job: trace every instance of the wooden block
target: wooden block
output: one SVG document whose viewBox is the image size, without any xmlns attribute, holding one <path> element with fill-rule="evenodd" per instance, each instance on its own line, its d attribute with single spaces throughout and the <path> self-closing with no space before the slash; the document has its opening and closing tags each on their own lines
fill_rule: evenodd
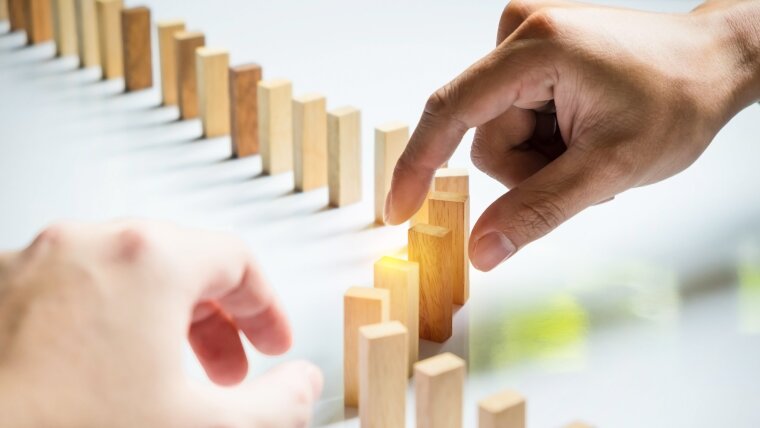
<svg viewBox="0 0 760 428">
<path fill-rule="evenodd" d="M 258 103 L 260 152 L 262 160 L 262 166 L 264 174 L 275 174 L 293 170 L 292 85 L 290 81 L 282 79 L 259 81 L 257 92 Z"/>
<path fill-rule="evenodd" d="M 96 12 L 98 25 L 99 43 L 101 65 L 103 72 L 103 78 L 107 80 L 123 77 L 124 67 L 123 61 L 121 16 L 122 4 L 122 0 L 96 0 Z"/>
<path fill-rule="evenodd" d="M 593 426 L 581 421 L 575 421 L 565 426 L 565 428 L 593 428 Z"/>
<path fill-rule="evenodd" d="M 415 364 L 415 392 L 417 428 L 461 428 L 463 421 L 463 392 L 465 376 L 465 362 L 460 358 L 450 353 L 444 353 L 419 362 Z"/>
<path fill-rule="evenodd" d="M 10 23 L 10 27 L 11 31 L 17 31 L 24 30 L 26 27 L 25 0 L 7 0 L 8 16 Z"/>
<path fill-rule="evenodd" d="M 468 254 L 469 232 L 469 197 L 464 194 L 445 192 L 431 192 L 429 199 L 429 224 L 444 227 L 452 231 L 452 241 L 450 257 L 453 262 L 453 304 L 464 305 L 469 297 L 469 263 Z"/>
<path fill-rule="evenodd" d="M 231 138 L 233 155 L 237 157 L 244 157 L 259 153 L 258 108 L 258 99 L 257 92 L 258 84 L 262 77 L 262 68 L 257 64 L 248 64 L 229 68 L 229 91 L 231 123 Z"/>
<path fill-rule="evenodd" d="M 8 2 L 8 0 L 0 0 L 0 21 L 4 21 L 9 19 Z"/>
<path fill-rule="evenodd" d="M 331 206 L 339 207 L 359 202 L 362 197 L 362 188 L 361 165 L 362 161 L 361 144 L 361 114 L 358 109 L 351 107 L 342 107 L 328 112 L 328 176 L 329 202 Z"/>
<path fill-rule="evenodd" d="M 183 21 L 176 20 L 162 21 L 157 23 L 162 91 L 163 106 L 172 106 L 177 105 L 177 92 L 178 88 L 177 79 L 177 63 L 175 35 L 180 32 L 185 31 L 185 25 Z"/>
<path fill-rule="evenodd" d="M 184 120 L 198 117 L 199 113 L 199 105 L 197 89 L 196 49 L 205 46 L 205 37 L 203 33 L 182 31 L 175 33 L 175 46 L 177 81 L 177 97 L 180 113 L 180 118 Z"/>
<path fill-rule="evenodd" d="M 25 0 L 24 3 L 25 6 L 24 13 L 26 20 L 25 28 L 27 33 L 27 40 L 29 44 L 38 44 L 53 40 L 53 30 L 52 5 L 51 0 Z"/>
<path fill-rule="evenodd" d="M 409 342 L 408 373 L 411 377 L 413 365 L 418 360 L 419 344 L 419 263 L 390 257 L 383 257 L 374 264 L 374 287 L 388 289 L 390 293 L 390 319 L 401 322 L 407 329 Z"/>
<path fill-rule="evenodd" d="M 76 13 L 75 0 L 52 0 L 54 23 L 54 34 L 56 45 L 56 52 L 57 56 L 78 55 L 78 40 L 76 21 Z"/>
<path fill-rule="evenodd" d="M 352 287 L 344 294 L 344 406 L 355 407 L 359 405 L 359 363 L 358 359 L 359 347 L 359 328 L 366 325 L 389 322 L 389 303 L 390 295 L 388 290 L 383 289 L 360 287 Z"/>
<path fill-rule="evenodd" d="M 504 391 L 481 400 L 478 404 L 479 410 L 479 428 L 525 428 L 526 424 L 526 415 L 525 400 L 519 393 L 512 391 Z"/>
<path fill-rule="evenodd" d="M 409 229 L 408 236 L 408 242 L 409 260 L 419 263 L 420 276 L 419 337 L 439 343 L 446 341 L 452 334 L 452 313 L 454 262 L 452 258 L 452 233 L 450 229 L 443 227 L 424 224 L 419 224 Z"/>
<path fill-rule="evenodd" d="M 76 0 L 75 4 L 76 8 L 77 33 L 78 49 L 80 60 L 80 66 L 84 68 L 94 67 L 100 65 L 99 39 L 95 0 Z"/>
<path fill-rule="evenodd" d="M 395 122 L 379 126 L 375 130 L 375 222 L 379 224 L 384 224 L 383 212 L 385 204 L 385 200 L 391 185 L 391 182 L 396 163 L 403 152 L 409 139 L 409 134 L 408 125 Z"/>
<path fill-rule="evenodd" d="M 219 49 L 199 48 L 196 52 L 197 85 L 198 93 L 200 114 L 203 127 L 203 134 L 207 139 L 229 134 L 230 126 L 229 95 L 229 78 L 228 74 L 229 64 L 229 51 Z"/>
<path fill-rule="evenodd" d="M 296 191 L 307 191 L 322 187 L 327 185 L 327 129 L 326 100 L 324 96 L 317 94 L 309 94 L 293 99 L 293 129 L 294 179 Z"/>
<path fill-rule="evenodd" d="M 147 7 L 136 7 L 123 10 L 121 18 L 122 26 L 125 86 L 127 92 L 145 89 L 153 87 L 152 51 L 151 34 L 151 12 Z"/>
<path fill-rule="evenodd" d="M 412 227 L 418 224 L 425 224 L 429 223 L 429 203 L 430 191 L 429 191 L 422 205 L 418 211 L 410 218 L 409 222 L 409 226 Z"/>
<path fill-rule="evenodd" d="M 462 168 L 442 168 L 437 170 L 435 176 L 433 184 L 433 191 L 439 191 L 457 193 L 467 195 L 469 196 L 469 175 L 467 170 Z"/>
<path fill-rule="evenodd" d="M 405 407 L 406 397 L 408 341 L 407 329 L 397 321 L 383 323 L 364 326 L 359 328 L 359 414 L 361 427 L 372 428 L 403 428 L 405 424 Z"/>
</svg>

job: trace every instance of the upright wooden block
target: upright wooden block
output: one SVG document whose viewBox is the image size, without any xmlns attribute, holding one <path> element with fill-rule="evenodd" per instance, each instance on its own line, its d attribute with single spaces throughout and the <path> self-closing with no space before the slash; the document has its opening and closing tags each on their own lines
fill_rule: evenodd
<svg viewBox="0 0 760 428">
<path fill-rule="evenodd" d="M 327 127 L 326 100 L 324 96 L 317 94 L 309 94 L 293 99 L 293 139 L 294 161 L 294 178 L 296 191 L 307 191 L 322 187 L 327 185 Z"/>
<path fill-rule="evenodd" d="M 359 328 L 366 325 L 389 322 L 389 303 L 390 295 L 388 290 L 383 289 L 360 287 L 352 287 L 344 294 L 344 406 L 355 407 L 359 405 L 359 363 L 358 359 L 359 347 Z"/>
<path fill-rule="evenodd" d="M 259 81 L 257 92 L 258 101 L 260 153 L 261 153 L 263 172 L 267 174 L 275 174 L 293 170 L 293 143 L 292 124 L 293 120 L 292 107 L 292 85 L 290 81 L 282 79 Z"/>
<path fill-rule="evenodd" d="M 409 229 L 408 236 L 408 242 L 409 260 L 419 263 L 420 277 L 419 338 L 441 343 L 445 341 L 452 336 L 452 313 L 454 262 L 452 258 L 452 233 L 450 229 L 443 227 L 424 224 L 419 224 Z"/>
<path fill-rule="evenodd" d="M 25 27 L 27 34 L 27 40 L 29 44 L 38 44 L 53 40 L 53 30 L 52 5 L 51 0 L 24 0 L 24 15 L 26 19 L 26 23 Z"/>
<path fill-rule="evenodd" d="M 80 66 L 84 68 L 94 67 L 100 65 L 99 39 L 95 0 L 76 0 L 75 4 L 76 8 L 77 36 L 78 46 L 78 50 L 80 58 Z"/>
<path fill-rule="evenodd" d="M 374 265 L 374 287 L 388 289 L 390 293 L 390 319 L 401 322 L 407 329 L 409 342 L 408 349 L 409 353 L 408 362 L 408 375 L 412 374 L 413 364 L 417 362 L 419 350 L 419 284 L 420 272 L 418 263 L 386 256 L 377 261 Z"/>
<path fill-rule="evenodd" d="M 526 424 L 525 400 L 519 393 L 512 391 L 504 391 L 481 400 L 478 404 L 479 408 L 479 428 L 525 428 Z"/>
<path fill-rule="evenodd" d="M 375 222 L 379 224 L 384 224 L 383 212 L 385 204 L 385 200 L 391 185 L 391 182 L 396 163 L 403 152 L 409 139 L 409 131 L 407 125 L 400 123 L 389 123 L 375 128 Z"/>
<path fill-rule="evenodd" d="M 96 0 L 96 11 L 98 26 L 99 42 L 101 66 L 103 71 L 103 78 L 107 80 L 123 77 L 124 68 L 122 46 L 122 31 L 121 20 L 122 0 Z"/>
<path fill-rule="evenodd" d="M 429 223 L 429 201 L 430 191 L 429 191 L 422 205 L 416 213 L 410 218 L 409 222 L 410 228 L 418 224 L 425 223 Z"/>
<path fill-rule="evenodd" d="M 56 52 L 57 56 L 78 55 L 78 40 L 76 21 L 76 11 L 75 0 L 52 0 L 54 23 L 54 33 L 56 45 Z"/>
<path fill-rule="evenodd" d="M 331 111 L 328 115 L 328 176 L 329 202 L 331 206 L 339 207 L 359 202 L 362 196 L 361 157 L 361 114 L 358 109 L 351 107 L 342 107 Z"/>
<path fill-rule="evenodd" d="M 183 21 L 176 20 L 162 21 L 157 23 L 160 62 L 163 106 L 172 106 L 177 105 L 177 92 L 178 88 L 177 79 L 177 63 L 175 35 L 180 32 L 185 31 L 185 25 Z"/>
<path fill-rule="evenodd" d="M 437 191 L 457 193 L 467 195 L 469 196 L 469 175 L 467 170 L 463 168 L 441 168 L 436 171 L 432 190 Z"/>
<path fill-rule="evenodd" d="M 199 113 L 197 86 L 196 50 L 205 45 L 205 37 L 203 33 L 182 31 L 175 34 L 175 45 L 177 80 L 177 88 L 178 102 L 180 113 L 180 118 L 184 120 L 198 117 Z"/>
<path fill-rule="evenodd" d="M 262 68 L 257 64 L 247 64 L 229 68 L 229 90 L 231 125 L 231 138 L 233 155 L 237 157 L 244 157 L 259 153 L 258 108 L 258 97 L 257 92 L 258 84 L 262 77 Z"/>
<path fill-rule="evenodd" d="M 419 362 L 415 364 L 415 392 L 417 428 L 461 428 L 463 421 L 463 392 L 465 376 L 465 362 L 460 358 L 450 353 L 444 353 Z"/>
<path fill-rule="evenodd" d="M 0 21 L 4 21 L 9 19 L 8 2 L 8 0 L 0 0 Z"/>
<path fill-rule="evenodd" d="M 122 10 L 122 27 L 125 86 L 127 92 L 151 88 L 153 85 L 152 52 L 151 33 L 151 12 L 147 7 L 136 7 Z"/>
<path fill-rule="evenodd" d="M 230 126 L 229 95 L 229 78 L 228 74 L 229 64 L 229 51 L 219 49 L 199 48 L 196 52 L 197 83 L 200 113 L 203 127 L 203 135 L 208 138 L 216 137 L 229 134 Z"/>
<path fill-rule="evenodd" d="M 407 350 L 408 338 L 407 329 L 400 323 L 396 321 L 364 326 L 359 329 L 360 340 L 359 345 L 359 413 L 361 427 L 370 428 L 403 428 L 405 424 L 405 413 L 407 370 Z"/>
<path fill-rule="evenodd" d="M 464 194 L 445 192 L 431 192 L 429 199 L 429 224 L 444 227 L 452 231 L 452 241 L 450 257 L 453 262 L 453 304 L 464 305 L 469 297 L 469 263 L 468 254 L 469 232 L 469 197 Z"/>
<path fill-rule="evenodd" d="M 8 16 L 11 31 L 17 31 L 24 30 L 26 27 L 25 4 L 25 0 L 7 0 Z"/>
</svg>

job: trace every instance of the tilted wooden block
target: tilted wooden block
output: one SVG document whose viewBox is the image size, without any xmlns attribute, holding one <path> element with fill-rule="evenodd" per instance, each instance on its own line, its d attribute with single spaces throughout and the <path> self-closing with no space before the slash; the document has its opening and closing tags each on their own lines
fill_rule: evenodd
<svg viewBox="0 0 760 428">
<path fill-rule="evenodd" d="M 362 326 L 359 330 L 360 339 L 359 344 L 359 413 L 361 426 L 369 428 L 403 428 L 405 424 L 405 413 L 407 370 L 407 354 L 408 337 L 407 329 L 397 321 Z"/>
<path fill-rule="evenodd" d="M 259 81 L 257 92 L 258 102 L 260 155 L 261 153 L 263 172 L 267 174 L 276 174 L 293 170 L 293 143 L 292 124 L 293 120 L 292 109 L 292 85 L 290 81 L 282 79 Z"/>
<path fill-rule="evenodd" d="M 177 33 L 185 31 L 185 25 L 183 21 L 177 20 L 171 20 L 169 21 L 162 21 L 157 23 L 162 89 L 162 102 L 164 106 L 173 106 L 178 104 L 177 96 L 178 87 L 176 46 L 175 37 Z"/>
<path fill-rule="evenodd" d="M 355 407 L 359 405 L 359 363 L 358 359 L 359 347 L 359 328 L 366 325 L 389 322 L 389 291 L 384 289 L 360 287 L 352 287 L 344 294 L 344 406 Z"/>
<path fill-rule="evenodd" d="M 415 374 L 414 378 L 415 388 L 416 414 L 417 428 L 461 428 L 463 421 L 463 392 L 465 376 L 465 362 L 460 358 L 450 353 L 444 353 L 419 362 L 415 364 Z"/>
<path fill-rule="evenodd" d="M 257 64 L 246 64 L 229 68 L 229 90 L 231 125 L 231 138 L 233 155 L 237 157 L 244 157 L 259 153 L 258 108 L 258 97 L 257 92 L 258 84 L 262 77 L 262 67 Z"/>
<path fill-rule="evenodd" d="M 481 400 L 478 404 L 479 410 L 479 428 L 525 428 L 526 424 L 526 414 L 525 399 L 519 393 L 512 391 L 504 391 Z"/>
<path fill-rule="evenodd" d="M 78 55 L 78 49 L 75 0 L 52 0 L 54 23 L 54 33 L 56 45 L 56 52 L 57 56 Z"/>
<path fill-rule="evenodd" d="M 396 163 L 403 152 L 409 140 L 409 132 L 407 124 L 397 123 L 389 123 L 377 127 L 375 130 L 375 205 L 375 222 L 379 224 L 384 224 L 383 212 L 385 204 L 385 200 L 391 185 L 392 178 Z"/>
<path fill-rule="evenodd" d="M 362 199 L 361 157 L 361 114 L 358 109 L 351 107 L 342 107 L 328 112 L 328 174 L 329 202 L 331 206 L 339 207 L 358 202 Z"/>
<path fill-rule="evenodd" d="M 53 29 L 52 6 L 51 0 L 24 0 L 24 15 L 26 19 L 25 27 L 27 34 L 27 40 L 29 44 L 38 44 L 53 40 Z"/>
<path fill-rule="evenodd" d="M 80 66 L 83 68 L 95 67 L 100 65 L 99 39 L 95 0 L 76 0 L 76 18 L 77 34 L 78 50 L 80 58 Z"/>
<path fill-rule="evenodd" d="M 99 42 L 101 66 L 103 71 L 103 78 L 107 80 L 123 77 L 124 67 L 123 59 L 121 18 L 122 0 L 96 0 L 96 11 L 98 26 Z"/>
<path fill-rule="evenodd" d="M 326 103 L 325 97 L 319 94 L 309 94 L 293 99 L 293 123 L 294 179 L 296 191 L 307 191 L 322 187 L 327 185 L 327 126 Z"/>
<path fill-rule="evenodd" d="M 447 228 L 452 231 L 452 241 L 450 257 L 453 262 L 453 304 L 464 305 L 469 297 L 469 263 L 468 254 L 469 232 L 469 197 L 464 194 L 437 191 L 431 193 L 429 199 L 429 220 L 430 224 Z"/>
<path fill-rule="evenodd" d="M 409 342 L 408 373 L 411 377 L 413 364 L 417 362 L 419 349 L 419 263 L 390 257 L 383 257 L 374 264 L 374 287 L 388 289 L 390 293 L 390 319 L 401 322 L 407 329 Z"/>
<path fill-rule="evenodd" d="M 230 126 L 229 97 L 229 78 L 228 74 L 229 64 L 229 51 L 219 49 L 199 48 L 196 52 L 197 85 L 199 98 L 199 106 L 203 129 L 203 135 L 208 138 L 216 137 L 229 134 Z"/>
<path fill-rule="evenodd" d="M 419 337 L 439 343 L 446 341 L 452 334 L 452 313 L 454 262 L 452 258 L 452 233 L 450 229 L 443 227 L 424 224 L 419 224 L 409 229 L 408 236 L 408 242 L 409 260 L 419 262 L 420 278 Z"/>
<path fill-rule="evenodd" d="M 433 186 L 433 191 L 439 191 L 456 193 L 468 195 L 469 197 L 469 175 L 467 170 L 462 168 L 441 168 L 436 171 Z"/>
<path fill-rule="evenodd" d="M 18 31 L 26 29 L 25 3 L 26 0 L 8 0 L 7 5 L 11 31 Z"/>
<path fill-rule="evenodd" d="M 8 20 L 9 18 L 8 4 L 8 0 L 0 0 L 0 21 Z"/>
<path fill-rule="evenodd" d="M 180 112 L 180 118 L 184 120 L 198 117 L 199 113 L 199 105 L 197 87 L 196 50 L 205 45 L 205 37 L 203 33 L 199 32 L 192 32 L 183 31 L 175 33 L 175 44 L 178 104 Z"/>
<path fill-rule="evenodd" d="M 135 91 L 149 88 L 153 86 L 151 28 L 151 12 L 147 7 L 137 7 L 122 10 L 122 27 L 125 85 L 126 91 Z"/>
</svg>

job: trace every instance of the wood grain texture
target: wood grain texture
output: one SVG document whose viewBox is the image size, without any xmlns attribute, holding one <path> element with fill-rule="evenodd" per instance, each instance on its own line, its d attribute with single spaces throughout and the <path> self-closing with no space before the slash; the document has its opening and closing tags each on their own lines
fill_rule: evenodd
<svg viewBox="0 0 760 428">
<path fill-rule="evenodd" d="M 408 125 L 401 123 L 395 122 L 378 126 L 375 130 L 375 160 L 374 164 L 375 168 L 374 176 L 375 180 L 375 222 L 378 224 L 384 224 L 383 213 L 387 194 L 390 188 L 393 173 L 395 165 L 406 146 L 409 139 L 409 134 Z"/>
<path fill-rule="evenodd" d="M 122 10 L 122 45 L 124 60 L 124 67 L 125 87 L 127 92 L 140 90 L 149 88 L 153 86 L 152 50 L 151 35 L 151 11 L 146 7 L 136 7 Z"/>
<path fill-rule="evenodd" d="M 78 50 L 80 58 L 80 66 L 83 68 L 95 67 L 100 65 L 99 39 L 95 0 L 76 0 L 75 4 L 77 21 L 77 32 Z"/>
<path fill-rule="evenodd" d="M 24 14 L 26 21 L 25 27 L 27 35 L 27 41 L 30 45 L 42 43 L 53 40 L 54 33 L 53 28 L 52 5 L 51 0 L 24 0 Z"/>
<path fill-rule="evenodd" d="M 325 96 L 318 94 L 309 94 L 293 99 L 293 131 L 294 175 L 295 191 L 310 191 L 327 185 L 327 124 L 326 101 Z"/>
<path fill-rule="evenodd" d="M 362 181 L 361 166 L 362 162 L 361 143 L 361 114 L 359 110 L 353 107 L 343 107 L 335 109 L 328 113 L 328 176 L 329 202 L 331 206 L 339 207 L 359 202 L 362 198 Z"/>
<path fill-rule="evenodd" d="M 452 233 L 450 229 L 443 227 L 424 224 L 419 224 L 409 229 L 408 236 L 408 242 L 409 260 L 419 263 L 420 277 L 419 334 L 420 338 L 440 343 L 445 341 L 452 336 L 452 313 L 454 262 L 452 258 Z"/>
<path fill-rule="evenodd" d="M 434 178 L 433 187 L 433 191 L 439 191 L 457 193 L 467 195 L 469 196 L 469 175 L 467 169 L 461 168 L 442 168 L 437 170 Z"/>
<path fill-rule="evenodd" d="M 96 0 L 96 13 L 98 25 L 99 43 L 101 66 L 103 73 L 103 78 L 107 80 L 123 77 L 124 68 L 122 47 L 121 20 L 122 0 Z"/>
<path fill-rule="evenodd" d="M 463 423 L 463 392 L 465 376 L 465 361 L 450 353 L 444 353 L 419 362 L 415 364 L 415 374 L 414 378 L 415 388 L 416 414 L 417 428 L 461 428 Z"/>
<path fill-rule="evenodd" d="M 359 363 L 358 359 L 359 347 L 359 328 L 366 325 L 389 322 L 389 303 L 390 295 L 388 290 L 375 288 L 357 287 L 351 287 L 344 295 L 344 405 L 350 407 L 357 407 L 359 403 Z"/>
<path fill-rule="evenodd" d="M 235 157 L 245 157 L 259 153 L 258 108 L 258 97 L 257 92 L 258 84 L 262 78 L 262 67 L 257 64 L 245 64 L 229 68 L 229 92 L 231 123 L 231 134 L 232 152 Z"/>
<path fill-rule="evenodd" d="M 8 0 L 0 0 L 0 21 L 4 21 L 9 19 L 8 2 Z"/>
<path fill-rule="evenodd" d="M 400 322 L 408 330 L 408 375 L 411 376 L 413 365 L 418 360 L 419 346 L 419 263 L 385 256 L 374 264 L 374 287 L 387 289 L 390 293 L 390 319 Z"/>
<path fill-rule="evenodd" d="M 26 28 L 25 0 L 7 0 L 8 16 L 11 31 L 20 31 Z"/>
<path fill-rule="evenodd" d="M 257 92 L 259 120 L 259 139 L 263 173 L 272 175 L 293 170 L 292 97 L 292 85 L 290 81 L 282 79 L 259 81 Z"/>
<path fill-rule="evenodd" d="M 522 395 L 514 391 L 507 390 L 493 395 L 481 400 L 478 404 L 478 418 L 479 428 L 525 428 L 526 424 L 526 413 L 525 400 Z"/>
<path fill-rule="evenodd" d="M 418 224 L 422 224 L 429 223 L 429 201 L 430 191 L 429 191 L 425 198 L 422 205 L 416 213 L 410 218 L 409 222 L 409 226 L 412 227 Z"/>
<path fill-rule="evenodd" d="M 407 329 L 397 321 L 383 323 L 364 326 L 359 328 L 359 415 L 361 428 L 404 428 L 406 416 L 405 411 L 407 374 L 408 336 Z"/>
<path fill-rule="evenodd" d="M 464 305 L 469 297 L 469 260 L 468 256 L 469 234 L 469 197 L 464 194 L 437 191 L 431 193 L 429 199 L 429 224 L 444 227 L 452 231 L 452 240 L 450 257 L 453 262 L 453 304 Z"/>
<path fill-rule="evenodd" d="M 196 50 L 205 45 L 205 37 L 203 33 L 182 31 L 175 34 L 176 72 L 177 70 L 177 88 L 178 104 L 180 112 L 180 118 L 184 120 L 196 118 L 199 114 L 199 105 L 197 87 Z"/>
<path fill-rule="evenodd" d="M 229 92 L 229 52 L 221 49 L 199 48 L 196 52 L 197 85 L 199 105 L 204 137 L 211 138 L 229 134 L 230 129 Z"/>
<path fill-rule="evenodd" d="M 173 106 L 178 104 L 178 88 L 176 48 L 175 36 L 177 33 L 185 31 L 185 22 L 178 20 L 169 20 L 157 23 L 161 77 L 162 93 L 162 104 L 165 106 Z"/>
<path fill-rule="evenodd" d="M 54 29 L 54 36 L 56 44 L 56 54 L 61 57 L 78 54 L 78 40 L 76 21 L 76 11 L 75 0 L 52 0 Z"/>
</svg>

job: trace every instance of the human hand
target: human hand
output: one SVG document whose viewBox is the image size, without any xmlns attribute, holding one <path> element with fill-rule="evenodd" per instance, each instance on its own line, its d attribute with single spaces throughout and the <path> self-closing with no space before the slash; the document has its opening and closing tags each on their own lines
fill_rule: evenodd
<svg viewBox="0 0 760 428">
<path fill-rule="evenodd" d="M 682 171 L 697 159 L 723 125 L 740 110 L 760 97 L 760 1 L 713 1 L 689 14 L 661 14 L 581 4 L 560 0 L 511 1 L 500 19 L 496 49 L 431 96 L 407 147 L 396 166 L 385 212 L 387 223 L 399 224 L 410 217 L 423 203 L 436 169 L 448 160 L 468 129 L 477 127 L 471 151 L 472 160 L 478 168 L 511 189 L 484 211 L 472 231 L 468 250 L 474 267 L 487 272 L 533 241 L 541 237 L 587 207 L 610 199 L 629 188 L 655 183 Z"/>
<path fill-rule="evenodd" d="M 291 343 L 290 329 L 283 310 L 241 242 L 225 235 L 187 230 L 165 224 L 142 222 L 122 222 L 101 225 L 63 224 L 46 228 L 25 251 L 0 255 L 0 425 L 18 427 L 134 427 L 138 426 L 195 427 L 300 427 L 308 425 L 313 403 L 322 391 L 322 375 L 318 368 L 304 361 L 283 364 L 251 382 L 236 385 L 247 375 L 248 364 L 240 338 L 240 330 L 261 353 L 273 355 L 287 351 Z M 218 385 L 195 382 L 182 369 L 182 354 L 187 338 L 210 379 Z"/>
</svg>

